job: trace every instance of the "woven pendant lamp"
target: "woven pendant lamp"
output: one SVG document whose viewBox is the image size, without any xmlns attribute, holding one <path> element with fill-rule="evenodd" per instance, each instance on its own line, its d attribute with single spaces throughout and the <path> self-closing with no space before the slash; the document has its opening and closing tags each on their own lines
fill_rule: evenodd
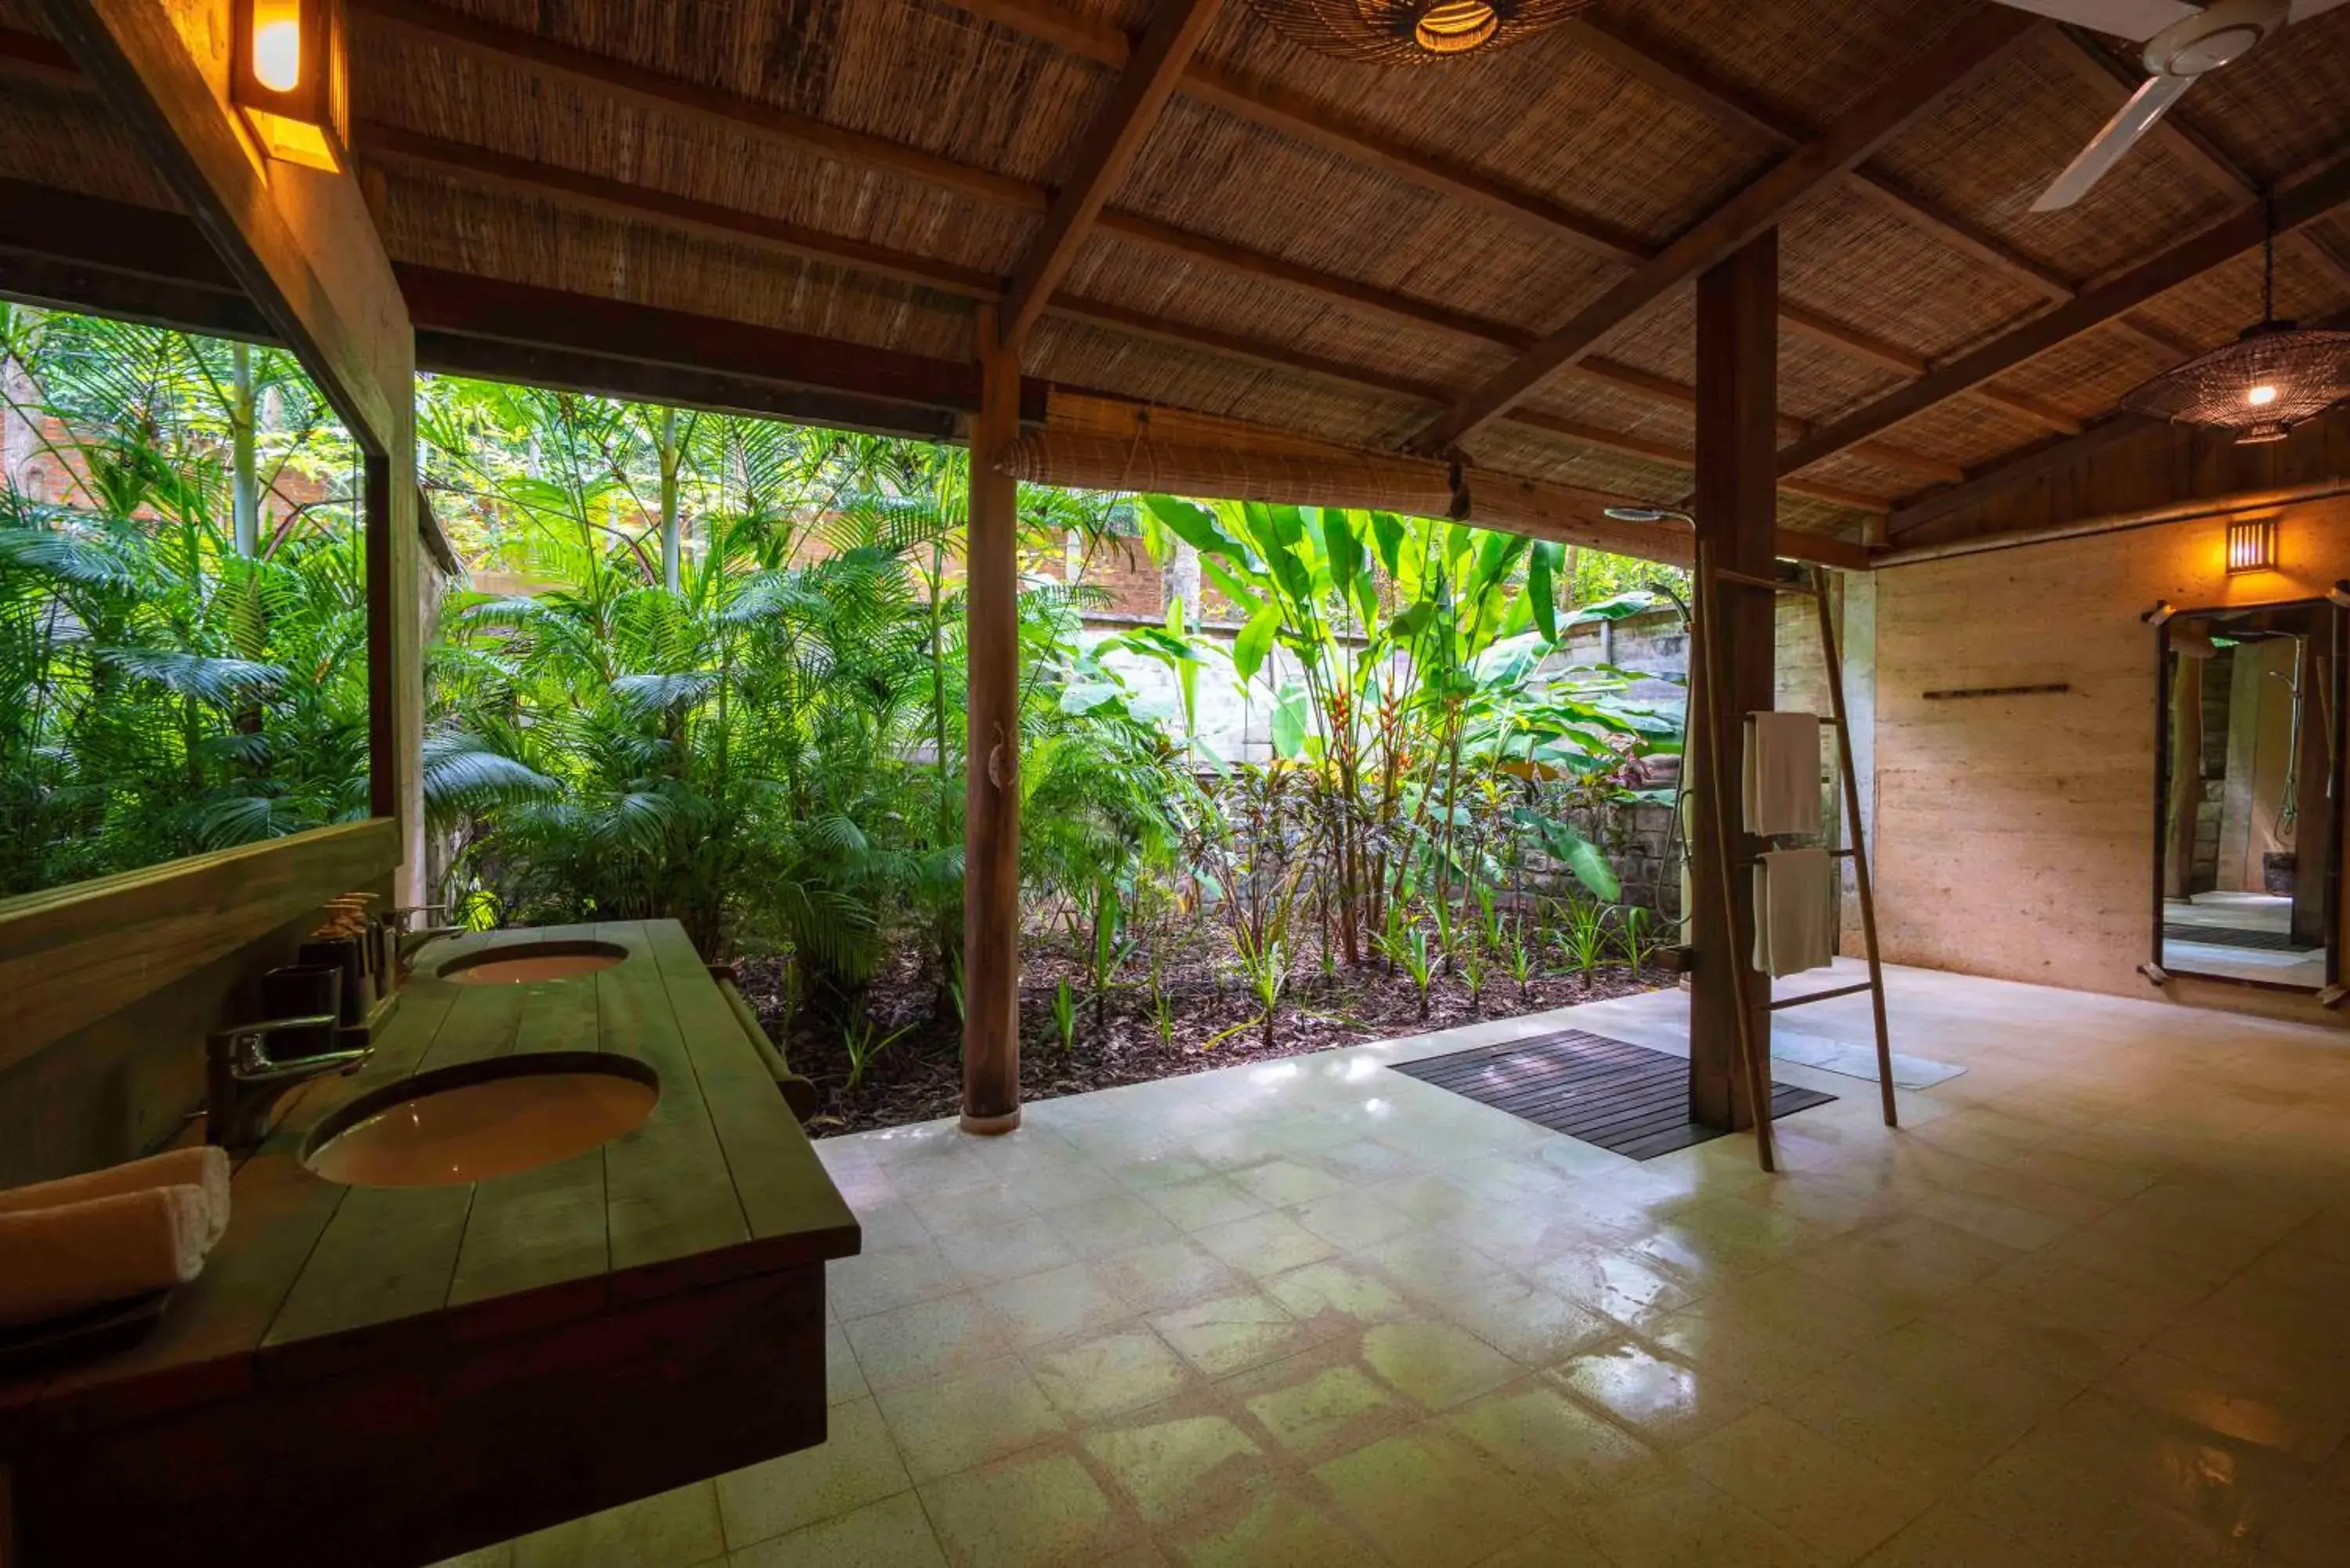
<svg viewBox="0 0 2350 1568">
<path fill-rule="evenodd" d="M 1592 0 L 1249 0 L 1262 19 L 1290 41 L 1328 56 L 1377 64 L 1416 64 L 1438 62 L 1490 51 L 1546 32 L 1587 9 Z"/>
<path fill-rule="evenodd" d="M 2304 328 L 2273 315 L 2274 238 L 2272 223 L 2263 244 L 2263 318 L 2232 343 L 2192 359 L 2138 386 L 2121 399 L 2123 408 L 2152 417 L 2237 432 L 2237 445 L 2284 441 L 2293 428 L 2350 397 L 2350 331 Z"/>
</svg>

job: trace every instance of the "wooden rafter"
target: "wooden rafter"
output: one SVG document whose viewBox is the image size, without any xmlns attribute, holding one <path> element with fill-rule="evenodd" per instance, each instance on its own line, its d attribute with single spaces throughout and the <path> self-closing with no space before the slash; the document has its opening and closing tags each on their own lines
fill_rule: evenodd
<svg viewBox="0 0 2350 1568">
<path fill-rule="evenodd" d="M 1986 468 L 1960 484 L 1930 493 L 1894 511 L 1887 520 L 1887 536 L 1898 543 L 1908 533 L 2021 486 L 2064 472 L 2123 441 L 2158 425 L 2159 421 L 2129 413 L 2118 413 L 2090 426 L 2077 436 L 2044 445 Z"/>
<path fill-rule="evenodd" d="M 1629 265 L 1646 258 L 1650 249 L 1639 237 L 1424 150 L 1409 147 L 1376 128 L 1350 121 L 1277 83 L 1194 59 L 1179 81 L 1183 94 L 1251 122 L 1357 162 L 1367 163 L 1430 192 L 1531 226 L 1586 254 Z M 1115 69 L 1124 69 L 1137 45 L 1118 27 L 1035 0 L 948 0 L 972 15 Z"/>
<path fill-rule="evenodd" d="M 1695 223 L 1665 249 L 1417 433 L 1411 444 L 1422 451 L 1445 451 L 1499 416 L 1553 372 L 1582 357 L 1658 300 L 1765 231 L 1828 181 L 1835 180 L 1927 113 L 1947 94 L 2004 54 L 2034 24 L 2023 12 L 1991 5 L 1965 16 L 1945 37 L 1890 73 L 1821 136 L 1796 148 Z"/>
<path fill-rule="evenodd" d="M 633 220 L 650 220 L 693 233 L 911 281 L 961 297 L 987 302 L 1000 297 L 1001 279 L 928 257 L 852 241 L 673 195 L 364 122 L 356 139 L 365 157 L 474 182 L 510 187 L 537 196 L 554 194 L 583 207 Z M 1180 348 L 1200 348 L 1441 407 L 1452 396 L 1448 390 L 1195 324 L 1172 321 L 1130 307 L 1064 293 L 1055 296 L 1047 312 Z M 1318 289 L 1407 319 L 1520 349 L 1532 340 L 1529 334 L 1363 285 L 1348 285 Z M 1598 386 L 1686 412 L 1696 406 L 1693 388 L 1596 356 L 1572 367 L 1572 373 Z M 1528 413 L 1515 421 L 1574 439 L 1602 450 L 1651 457 L 1665 450 L 1683 467 L 1690 462 L 1688 450 L 1604 432 L 1598 427 Z M 1933 483 L 1953 483 L 1964 476 L 1955 464 L 1874 442 L 1859 455 Z M 1800 481 L 1790 491 L 1840 505 L 1877 511 L 1885 500 L 1824 483 Z M 1305 286 L 1304 269 L 1269 259 L 1262 269 L 1252 260 L 1247 270 Z M 1801 440 L 1812 431 L 1808 423 L 1783 415 L 1782 439 Z"/>
<path fill-rule="evenodd" d="M 440 47 L 513 62 L 725 131 L 772 138 L 1018 210 L 1043 212 L 1054 200 L 1051 189 L 839 127 L 413 0 L 358 0 L 369 15 Z M 575 204 L 624 217 L 649 216 L 689 231 L 736 241 L 746 239 L 813 259 L 853 266 L 979 300 L 983 275 L 973 269 L 800 227 L 764 216 L 418 133 L 380 122 L 366 122 L 358 139 L 362 155 L 537 195 L 556 194 Z M 1095 222 L 1097 230 L 1214 268 L 1252 275 L 1521 352 L 1534 340 L 1524 329 L 1194 234 L 1138 213 L 1105 206 Z M 1064 14 L 1017 0 L 1000 5 L 987 7 L 1055 42 L 1083 40 L 1087 57 L 1124 62 L 1128 52 L 1124 34 L 1106 26 L 1053 20 Z M 1888 448 L 1872 460 L 1931 479 L 1944 478 L 1949 464 Z M 1790 325 L 1815 325 L 1827 334 L 1820 340 L 1851 346 L 1866 335 L 1793 311 Z M 1590 246 L 1622 260 L 1644 260 L 1656 253 L 1633 236 Z M 1640 392 L 1627 371 L 1594 360 L 1587 379 Z M 1355 132 L 1329 131 L 1326 140 L 1378 161 L 1406 158 L 1347 140 Z M 24 40 L 36 56 L 47 40 L 0 29 L 0 67 L 8 63 L 10 41 Z M 1669 384 L 1664 400 L 1690 409 L 1691 389 Z M 1796 440 L 1805 428 L 1787 420 L 1782 435 Z"/>
<path fill-rule="evenodd" d="M 774 328 L 411 265 L 397 268 L 417 327 L 421 369 L 940 440 L 954 435 L 952 420 L 976 408 L 977 373 L 967 364 L 846 345 Z M 0 292 L 65 307 L 92 308 L 184 329 L 267 339 L 271 332 L 192 224 L 176 214 L 0 179 Z M 1442 389 L 1066 294 L 1052 307 L 1066 317 L 1435 406 L 1445 400 Z M 1512 421 L 1587 447 L 1688 468 L 1693 460 L 1688 448 L 1523 410 Z M 1787 493 L 1881 515 L 1887 499 L 1807 478 L 1783 485 Z M 1620 367 L 1625 390 L 1685 407 L 1692 394 L 1674 383 Z M 1024 419 L 1044 418 L 1044 382 L 1024 384 Z"/>
<path fill-rule="evenodd" d="M 1641 238 L 1429 152 L 1402 146 L 1378 129 L 1347 122 L 1287 88 L 1195 59 L 1180 83 L 1183 93 L 1240 119 L 1409 181 L 1432 192 L 1523 223 L 1586 253 L 1633 267 L 1652 260 L 1660 249 Z M 1560 29 L 1569 41 L 1670 99 L 1737 125 L 1770 142 L 1798 143 L 1810 139 L 1789 119 L 1684 59 L 1584 20 Z M 949 0 L 972 15 L 1115 68 L 1123 66 L 1131 49 L 1127 36 L 1113 25 L 1084 18 L 1036 0 Z M 2002 270 L 2023 272 L 2030 285 L 2057 302 L 2072 296 L 2069 284 L 1864 170 L 1847 177 L 1908 220 Z M 1887 364 L 1860 334 L 1791 306 L 1782 306 L 1783 326 L 1869 362 Z M 2058 410 L 1984 389 L 1980 396 L 2019 417 L 2063 434 L 2079 430 L 2080 421 Z"/>
<path fill-rule="evenodd" d="M 2108 321 L 2260 244 L 2267 226 L 2262 207 L 2256 202 L 2240 209 L 2229 218 L 2079 296 L 2072 303 L 2028 321 L 1973 351 L 1832 423 L 1781 452 L 1780 471 L 1785 476 L 1843 451 Z M 2350 158 L 2345 158 L 2276 195 L 2273 219 L 2280 234 L 2293 230 L 2350 202 Z"/>
<path fill-rule="evenodd" d="M 1809 140 L 1809 130 L 1742 88 L 1714 75 L 1686 56 L 1651 39 L 1633 37 L 1586 19 L 1566 29 L 1578 44 L 1686 107 L 1710 115 L 1725 125 L 1787 145 Z M 1911 228 L 2042 296 L 2052 304 L 2068 303 L 2078 291 L 2071 281 L 1865 162 L 1844 176 L 1847 188 Z M 2185 358 L 2175 337 L 2150 322 L 2126 316 L 2116 323 L 2159 351 Z"/>
<path fill-rule="evenodd" d="M 1043 225 L 1012 274 L 999 315 L 1002 341 L 1015 351 L 1074 262 L 1077 251 L 1108 198 L 1126 175 L 1175 89 L 1179 77 L 1220 10 L 1221 0 L 1162 0 L 1112 92 L 1079 141 L 1069 177 L 1052 202 Z"/>
</svg>

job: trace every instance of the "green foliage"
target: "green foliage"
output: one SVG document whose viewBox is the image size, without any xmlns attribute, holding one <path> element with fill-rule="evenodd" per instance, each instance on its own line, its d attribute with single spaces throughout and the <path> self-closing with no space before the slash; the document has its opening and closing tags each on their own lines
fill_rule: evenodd
<svg viewBox="0 0 2350 1568">
<path fill-rule="evenodd" d="M 860 1085 L 873 1062 L 890 1046 L 911 1032 L 913 1026 L 910 1023 L 884 1035 L 877 1021 L 859 1012 L 844 1022 L 841 1032 L 841 1043 L 849 1065 L 847 1087 L 852 1091 Z"/>
<path fill-rule="evenodd" d="M 542 921 L 665 915 L 680 919 L 706 953 L 749 943 L 789 952 L 810 1005 L 845 1017 L 891 952 L 910 940 L 931 950 L 942 1011 L 960 1008 L 963 723 L 962 606 L 947 566 L 961 551 L 962 477 L 951 453 L 705 414 L 685 428 L 652 511 L 648 432 L 678 428 L 603 400 L 445 380 L 430 385 L 423 422 L 435 483 L 459 500 L 483 556 L 533 586 L 519 597 L 465 596 L 452 604 L 430 668 L 437 732 L 451 751 L 498 754 L 545 790 L 465 803 L 457 876 L 493 888 L 512 919 Z M 1165 836 L 1155 781 L 1169 745 L 1126 709 L 1124 686 L 1077 644 L 1078 592 L 1040 584 L 1022 595 L 1024 872 L 1050 890 L 1095 888 Z M 682 565 L 674 592 L 661 579 L 671 527 Z"/>
<path fill-rule="evenodd" d="M 1556 936 L 1568 969 L 1577 974 L 1587 990 L 1598 969 L 1606 962 L 1611 940 L 1605 907 L 1594 902 L 1572 900 L 1565 906 Z"/>
<path fill-rule="evenodd" d="M 785 1024 L 838 1031 L 855 1084 L 891 1043 L 865 1005 L 875 978 L 914 966 L 935 981 L 938 1016 L 960 1017 L 966 680 L 960 564 L 968 481 L 962 454 L 914 443 L 442 378 L 420 388 L 421 477 L 473 579 L 447 596 L 426 661 L 425 803 L 446 899 L 473 925 L 674 917 L 713 960 L 741 947 L 786 954 Z M 1477 1004 L 1499 968 L 1527 995 L 1544 939 L 1523 914 L 1565 887 L 1578 894 L 1560 940 L 1587 977 L 1615 941 L 1637 965 L 1648 940 L 1635 915 L 1608 929 L 1587 900 L 1620 898 L 1591 818 L 1628 795 L 1629 763 L 1679 744 L 1677 720 L 1627 702 L 1623 671 L 1571 665 L 1562 650 L 1575 626 L 1638 613 L 1670 577 L 1551 544 L 1391 513 L 1023 491 L 1017 736 L 1024 906 L 1065 929 L 1102 1033 L 1124 966 L 1181 919 L 1212 924 L 1272 1044 L 1295 968 L 1314 952 L 1326 976 L 1381 954 L 1417 986 L 1423 1018 L 1440 967 L 1461 975 Z M 364 815 L 368 808 L 364 556 L 353 506 L 356 452 L 289 358 L 137 327 L 0 308 L 0 381 L 72 493 L 0 496 L 0 892 L 18 891 Z M 1103 596 L 1053 575 L 1135 524 L 1158 551 L 1191 550 L 1240 626 L 1230 643 L 1199 630 L 1196 604 L 1106 636 L 1085 621 Z M 1219 757 L 1200 739 L 1201 682 L 1231 679 L 1269 756 Z M 1169 672 L 1177 697 L 1147 705 L 1121 674 L 1137 658 Z M 1060 1044 L 1074 1045 L 1079 995 L 1065 981 L 1051 999 Z M 1176 1024 L 1153 949 L 1150 1011 L 1162 1046 Z"/>
<path fill-rule="evenodd" d="M 13 423 L 33 444 L 29 468 L 53 476 L 38 494 L 0 484 L 0 895 L 29 891 L 364 816 L 368 811 L 365 559 L 351 504 L 351 449 L 288 356 L 268 349 L 234 357 L 229 345 L 144 327 L 0 306 L 0 382 Z M 247 548 L 234 528 L 241 497 L 271 523 Z"/>
<path fill-rule="evenodd" d="M 1430 994 L 1435 974 L 1435 965 L 1425 929 L 1403 914 L 1399 905 L 1392 920 L 1378 940 L 1382 953 L 1405 972 L 1416 989 L 1419 1003 L 1419 1017 L 1425 1022 L 1430 1012 Z"/>
</svg>

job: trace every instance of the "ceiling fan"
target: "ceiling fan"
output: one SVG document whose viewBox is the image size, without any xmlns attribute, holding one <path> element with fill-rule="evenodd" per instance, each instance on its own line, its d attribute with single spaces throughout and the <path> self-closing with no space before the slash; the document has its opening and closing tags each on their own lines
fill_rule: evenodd
<svg viewBox="0 0 2350 1568">
<path fill-rule="evenodd" d="M 2150 77 L 2032 206 L 2035 213 L 2064 209 L 2075 203 L 2146 134 L 2199 77 L 2240 58 L 2272 34 L 2345 4 L 2345 0 L 2219 0 L 2206 7 L 2173 0 L 2002 0 L 2005 4 L 2094 31 L 2145 44 L 2142 58 Z"/>
</svg>

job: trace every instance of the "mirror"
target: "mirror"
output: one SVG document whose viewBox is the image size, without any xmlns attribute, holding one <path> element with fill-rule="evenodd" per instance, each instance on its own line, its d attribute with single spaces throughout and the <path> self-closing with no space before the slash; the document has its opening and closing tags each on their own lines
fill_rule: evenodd
<svg viewBox="0 0 2350 1568">
<path fill-rule="evenodd" d="M 2161 695 L 2157 720 L 2155 960 L 2167 971 L 2288 989 L 2317 991 L 2336 981 L 2343 632 L 2339 610 L 2321 600 L 2177 612 L 2160 626 Z"/>
<path fill-rule="evenodd" d="M 367 554 L 358 448 L 291 355 L 281 349 L 0 300 L 0 900 L 363 818 L 370 814 Z"/>
</svg>

